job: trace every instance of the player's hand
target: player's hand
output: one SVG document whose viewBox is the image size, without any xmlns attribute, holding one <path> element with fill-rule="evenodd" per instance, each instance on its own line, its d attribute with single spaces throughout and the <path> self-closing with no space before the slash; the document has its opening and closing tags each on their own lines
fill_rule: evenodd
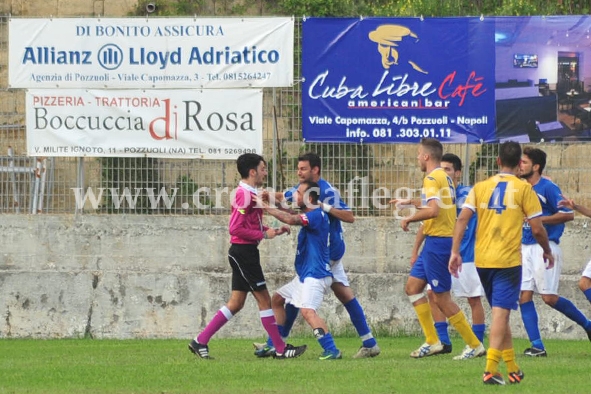
<svg viewBox="0 0 591 394">
<path fill-rule="evenodd" d="M 254 197 L 255 206 L 258 208 L 264 208 L 262 209 L 268 208 L 270 207 L 268 203 L 269 202 L 264 201 L 264 199 L 260 196 L 258 195 Z"/>
<path fill-rule="evenodd" d="M 269 197 L 270 195 L 268 191 L 267 190 L 263 190 L 259 195 L 260 198 L 265 202 L 269 202 Z"/>
<path fill-rule="evenodd" d="M 405 218 L 400 221 L 400 224 L 403 231 L 408 232 L 409 230 L 409 223 L 407 219 Z"/>
<path fill-rule="evenodd" d="M 555 261 L 554 260 L 554 255 L 553 257 L 552 253 L 546 253 L 544 252 L 543 256 L 545 264 L 546 264 L 546 269 L 552 269 L 554 266 Z"/>
<path fill-rule="evenodd" d="M 563 200 L 558 201 L 558 207 L 564 207 L 573 210 L 575 210 L 574 205 L 575 207 L 575 203 L 573 199 L 570 199 L 563 195 L 562 194 Z"/>
<path fill-rule="evenodd" d="M 413 200 L 409 199 L 393 199 L 388 202 L 388 203 L 394 205 L 396 209 L 402 210 L 403 209 L 409 208 L 413 208 L 416 206 L 413 204 Z"/>
<path fill-rule="evenodd" d="M 410 266 L 413 267 L 416 262 L 418 258 L 418 254 L 414 252 L 413 252 L 410 259 Z"/>
<path fill-rule="evenodd" d="M 275 231 L 276 236 L 278 236 L 286 233 L 289 234 L 290 234 L 291 231 L 290 226 L 286 225 L 283 226 L 279 228 L 276 228 Z"/>
<path fill-rule="evenodd" d="M 460 254 L 458 253 L 452 252 L 450 256 L 448 267 L 450 274 L 455 277 L 458 278 L 460 273 L 462 269 L 462 259 Z"/>
</svg>

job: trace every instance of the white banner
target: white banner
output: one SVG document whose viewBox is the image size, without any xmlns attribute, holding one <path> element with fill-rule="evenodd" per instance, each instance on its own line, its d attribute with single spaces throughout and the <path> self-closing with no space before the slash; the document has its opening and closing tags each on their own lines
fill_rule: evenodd
<svg viewBox="0 0 591 394">
<path fill-rule="evenodd" d="M 234 159 L 243 153 L 262 153 L 262 89 L 200 90 L 52 90 L 28 90 L 26 97 L 27 151 L 30 156 L 79 156 L 100 157 L 104 156 L 221 159 Z"/>
<path fill-rule="evenodd" d="M 293 85 L 294 18 L 220 18 L 112 19 L 108 18 L 90 19 L 9 19 L 9 88 L 223 88 L 246 87 L 284 87 Z"/>
</svg>

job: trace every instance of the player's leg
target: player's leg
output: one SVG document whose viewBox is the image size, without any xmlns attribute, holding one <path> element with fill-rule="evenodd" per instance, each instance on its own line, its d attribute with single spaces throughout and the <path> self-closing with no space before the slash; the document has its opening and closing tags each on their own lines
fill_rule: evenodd
<svg viewBox="0 0 591 394">
<path fill-rule="evenodd" d="M 492 309 L 492 319 L 489 337 L 489 348 L 487 352 L 487 359 L 484 376 L 484 383 L 491 384 L 505 384 L 498 371 L 498 366 L 502 357 L 507 364 L 510 381 L 513 373 L 513 379 L 523 378 L 523 374 L 515 362 L 515 356 L 509 322 L 511 310 L 516 310 L 519 301 L 522 270 L 520 265 L 512 268 L 500 269 L 486 269 L 478 268 L 478 272 L 487 299 Z"/>
<path fill-rule="evenodd" d="M 227 304 L 219 309 L 211 320 L 206 326 L 188 345 L 190 351 L 201 358 L 208 359 L 210 358 L 208 344 L 212 336 L 218 331 L 237 313 L 243 308 L 246 297 L 248 293 L 245 291 L 233 290 L 230 299 Z"/>
<path fill-rule="evenodd" d="M 296 289 L 299 285 L 299 277 L 296 276 L 292 281 L 283 287 L 273 295 L 272 302 L 273 308 L 280 327 L 280 331 L 283 337 L 287 338 L 299 314 L 299 309 L 292 304 L 291 300 Z"/>
<path fill-rule="evenodd" d="M 552 241 L 550 244 L 555 261 L 555 266 L 551 269 L 546 269 L 541 273 L 544 281 L 544 288 L 540 292 L 545 303 L 554 309 L 558 311 L 579 325 L 587 332 L 591 332 L 591 321 L 568 299 L 558 295 L 558 289 L 562 264 L 562 255 L 561 248 Z"/>
<path fill-rule="evenodd" d="M 533 299 L 534 290 L 541 290 L 535 286 L 539 283 L 536 279 L 536 261 L 541 255 L 539 253 L 542 249 L 538 244 L 533 245 L 522 245 L 522 275 L 521 290 L 519 304 L 522 320 L 529 339 L 532 346 L 524 350 L 525 355 L 533 357 L 545 357 L 547 354 L 543 341 L 542 341 L 538 322 L 539 320 Z M 543 281 L 543 275 L 539 281 L 541 286 Z"/>
<path fill-rule="evenodd" d="M 232 244 L 228 253 L 228 258 L 232 271 L 232 291 L 230 299 L 226 305 L 220 308 L 202 332 L 195 337 L 189 344 L 189 350 L 199 357 L 206 359 L 212 358 L 209 355 L 208 343 L 212 336 L 220 329 L 237 313 L 243 308 L 246 297 L 249 292 L 256 288 L 257 278 L 262 275 L 262 270 L 260 266 L 260 257 L 258 249 L 256 245 L 236 245 Z"/>
<path fill-rule="evenodd" d="M 275 317 L 274 311 L 271 306 L 271 298 L 266 287 L 263 289 L 259 289 L 252 292 L 258 304 L 261 322 L 264 328 L 272 342 L 275 348 L 276 353 L 283 354 L 285 349 L 285 344 L 280 333 L 278 323 Z"/>
<path fill-rule="evenodd" d="M 452 344 L 449 336 L 447 319 L 443 313 L 439 308 L 436 303 L 433 292 L 431 289 L 430 285 L 427 285 L 427 295 L 431 311 L 434 321 L 434 325 L 438 336 L 443 346 L 443 349 L 440 354 L 444 354 L 451 353 L 452 349 Z"/>
<path fill-rule="evenodd" d="M 472 330 L 477 337 L 481 341 L 479 342 L 484 342 L 484 336 L 486 328 L 485 319 L 485 314 L 483 305 L 480 295 L 475 297 L 468 297 L 467 300 L 471 310 L 472 326 Z"/>
<path fill-rule="evenodd" d="M 421 254 L 411 269 L 410 275 L 407 280 L 405 291 L 414 309 L 417 316 L 423 332 L 425 336 L 425 343 L 415 351 L 411 352 L 410 356 L 414 358 L 420 358 L 441 353 L 443 346 L 440 341 L 435 330 L 433 318 L 428 301 L 423 292 L 427 283 L 422 256 Z"/>
<path fill-rule="evenodd" d="M 472 326 L 472 330 L 479 340 L 482 342 L 484 341 L 484 335 L 486 327 L 485 322 L 485 314 L 481 298 L 484 294 L 476 268 L 473 262 L 464 262 L 462 265 L 462 270 L 459 275 L 459 278 L 452 277 L 452 294 L 456 297 L 462 297 L 466 298 L 471 310 Z"/>
<path fill-rule="evenodd" d="M 296 275 L 291 281 L 284 285 L 275 292 L 271 300 L 271 305 L 276 321 L 278 330 L 284 342 L 288 338 L 289 331 L 286 332 L 285 324 L 286 318 L 286 311 L 285 306 L 290 304 L 285 302 L 291 302 L 300 285 L 299 279 Z M 272 336 L 268 336 L 267 342 L 262 344 L 253 343 L 255 350 L 254 354 L 258 357 L 268 357 L 274 355 L 276 350 Z"/>
<path fill-rule="evenodd" d="M 438 307 L 448 319 L 449 323 L 456 329 L 467 345 L 461 355 L 453 359 L 467 359 L 481 356 L 485 354 L 485 349 L 479 340 L 474 334 L 463 312 L 455 302 L 451 299 L 451 274 L 449 273 L 448 266 L 451 248 L 451 238 L 435 237 L 427 237 L 423 251 L 425 258 L 425 271 L 428 283 L 430 284 L 434 294 L 434 298 Z"/>
<path fill-rule="evenodd" d="M 362 341 L 362 345 L 354 358 L 374 357 L 380 354 L 380 349 L 368 325 L 364 311 L 354 294 L 351 288 L 341 260 L 336 261 L 331 261 L 331 270 L 333 274 L 333 279 L 331 288 L 336 297 L 343 305 L 349 314 L 352 323 Z"/>
<path fill-rule="evenodd" d="M 579 282 L 579 287 L 581 291 L 582 291 L 589 302 L 591 302 L 591 262 L 590 260 L 583 271 L 582 275 Z"/>
<path fill-rule="evenodd" d="M 464 360 L 482 356 L 486 353 L 484 346 L 476 336 L 468 322 L 463 312 L 455 302 L 451 298 L 450 290 L 438 293 L 434 290 L 434 297 L 438 306 L 448 319 L 450 324 L 456 329 L 466 344 L 465 348 L 460 355 L 454 357 L 454 360 Z"/>
<path fill-rule="evenodd" d="M 298 295 L 294 298 L 294 303 L 300 310 L 300 312 L 305 320 L 312 329 L 315 336 L 323 350 L 320 360 L 337 359 L 342 358 L 341 352 L 336 346 L 334 339 L 329 331 L 327 326 L 323 319 L 317 314 L 317 310 L 320 306 L 323 300 L 326 291 L 332 283 L 332 278 L 330 277 L 319 279 L 309 277 L 305 279 L 301 286 Z"/>
<path fill-rule="evenodd" d="M 491 309 L 492 315 L 489 339 L 489 348 L 487 352 L 485 371 L 483 377 L 484 384 L 505 384 L 503 379 L 499 371 L 499 364 L 503 356 L 503 352 L 508 345 L 505 338 L 508 332 L 510 332 L 509 323 L 510 310 L 503 308 L 493 306 Z"/>
<path fill-rule="evenodd" d="M 585 268 L 579 281 L 579 288 L 584 294 L 588 301 L 591 302 L 591 260 Z M 591 342 L 591 331 L 588 330 L 587 333 L 589 339 Z"/>
</svg>

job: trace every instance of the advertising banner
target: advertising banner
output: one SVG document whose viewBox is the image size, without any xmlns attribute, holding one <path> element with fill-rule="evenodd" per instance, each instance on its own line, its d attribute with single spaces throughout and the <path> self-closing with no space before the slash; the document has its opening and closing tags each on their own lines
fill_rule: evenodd
<svg viewBox="0 0 591 394">
<path fill-rule="evenodd" d="M 53 19 L 9 19 L 9 88 L 196 88 L 275 87 L 293 86 L 294 18 L 179 18 L 151 19 L 145 18 Z"/>
<path fill-rule="evenodd" d="M 78 90 L 66 89 L 60 90 L 34 89 L 27 92 L 26 101 L 27 150 L 29 156 L 148 157 L 216 159 L 234 159 L 244 153 L 262 153 L 262 89 L 204 90 Z"/>
<path fill-rule="evenodd" d="M 306 141 L 315 142 L 387 143 L 401 143 L 416 142 L 425 137 L 437 138 L 442 142 L 479 142 L 495 140 L 495 30 L 494 19 L 453 18 L 307 18 L 303 23 L 302 66 L 303 81 L 302 94 L 303 136 Z"/>
</svg>

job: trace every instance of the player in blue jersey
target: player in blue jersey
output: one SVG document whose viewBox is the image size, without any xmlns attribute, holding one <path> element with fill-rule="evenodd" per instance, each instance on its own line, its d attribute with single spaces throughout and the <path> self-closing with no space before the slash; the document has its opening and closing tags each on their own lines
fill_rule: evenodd
<svg viewBox="0 0 591 394">
<path fill-rule="evenodd" d="M 452 276 L 452 284 L 451 291 L 454 296 L 466 298 L 471 309 L 472 325 L 472 330 L 481 342 L 484 342 L 485 324 L 485 314 L 481 299 L 484 293 L 474 262 L 474 249 L 476 222 L 476 216 L 473 216 L 469 221 L 461 243 L 460 251 L 463 263 L 461 272 L 458 278 Z M 462 173 L 462 161 L 456 154 L 447 153 L 442 156 L 441 167 L 452 180 L 456 189 L 456 203 L 458 215 L 465 200 L 472 187 L 460 184 Z M 448 332 L 448 324 L 444 314 L 436 306 L 433 294 L 429 287 L 428 293 L 429 302 L 435 323 L 436 331 L 444 347 L 440 354 L 451 353 L 452 347 Z M 412 261 L 416 261 L 418 250 L 424 238 L 421 227 L 418 232 L 413 253 Z"/>
<path fill-rule="evenodd" d="M 369 327 L 363 310 L 351 288 L 342 261 L 345 251 L 345 244 L 341 222 L 354 223 L 354 215 L 336 189 L 328 182 L 321 178 L 321 158 L 315 153 L 305 153 L 298 158 L 298 177 L 300 182 L 307 181 L 317 182 L 320 186 L 320 198 L 322 209 L 329 214 L 330 222 L 330 252 L 331 268 L 333 275 L 333 281 L 331 288 L 338 300 L 344 305 L 357 332 L 362 341 L 361 347 L 353 357 L 358 358 L 374 357 L 380 354 L 380 349 Z M 285 304 L 286 319 L 280 329 L 286 339 L 297 316 L 297 309 L 290 303 Z M 274 350 L 270 337 L 266 344 L 255 344 L 255 355 L 262 357 L 271 356 Z M 270 197 L 277 201 L 293 201 L 293 192 L 297 187 L 282 193 L 276 193 Z M 272 301 L 274 305 L 284 305 L 285 301 L 280 294 L 274 293 Z"/>
<path fill-rule="evenodd" d="M 278 209 L 261 202 L 265 210 L 274 217 L 287 224 L 302 226 L 298 235 L 297 251 L 295 261 L 295 268 L 297 276 L 289 283 L 278 290 L 279 294 L 300 310 L 301 314 L 313 330 L 314 334 L 324 351 L 320 357 L 321 360 L 338 359 L 342 358 L 340 350 L 336 346 L 325 322 L 317 313 L 326 292 L 332 283 L 329 248 L 329 231 L 330 227 L 329 216 L 319 205 L 319 197 L 320 187 L 317 182 L 303 181 L 294 192 L 293 197 L 303 214 L 295 214 Z M 285 320 L 285 311 L 282 305 L 273 308 L 278 324 Z"/>
<path fill-rule="evenodd" d="M 589 334 L 591 330 L 591 321 L 569 300 L 558 295 L 558 290 L 562 264 L 562 254 L 559 243 L 565 227 L 564 223 L 574 219 L 574 213 L 571 209 L 558 206 L 563 197 L 560 188 L 551 181 L 541 176 L 546 164 L 546 153 L 538 148 L 526 147 L 523 152 L 520 168 L 520 177 L 528 181 L 532 186 L 540 201 L 543 212 L 542 221 L 547 232 L 555 262 L 553 269 L 546 269 L 541 248 L 533 237 L 528 221 L 524 221 L 522 241 L 522 258 L 523 272 L 520 299 L 520 308 L 523 322 L 532 346 L 523 351 L 525 355 L 533 357 L 546 357 L 547 353 L 541 337 L 538 325 L 538 316 L 533 300 L 534 291 L 541 295 L 544 302 L 582 327 Z"/>
<path fill-rule="evenodd" d="M 588 301 L 591 302 L 591 261 L 589 261 L 583 271 L 581 277 L 579 281 L 579 288 L 584 294 Z M 568 208 L 578 212 L 586 216 L 591 218 L 591 209 L 587 207 L 576 204 L 574 200 L 563 196 L 565 198 L 559 202 L 559 206 Z M 591 331 L 587 331 L 588 338 L 591 342 Z"/>
</svg>

